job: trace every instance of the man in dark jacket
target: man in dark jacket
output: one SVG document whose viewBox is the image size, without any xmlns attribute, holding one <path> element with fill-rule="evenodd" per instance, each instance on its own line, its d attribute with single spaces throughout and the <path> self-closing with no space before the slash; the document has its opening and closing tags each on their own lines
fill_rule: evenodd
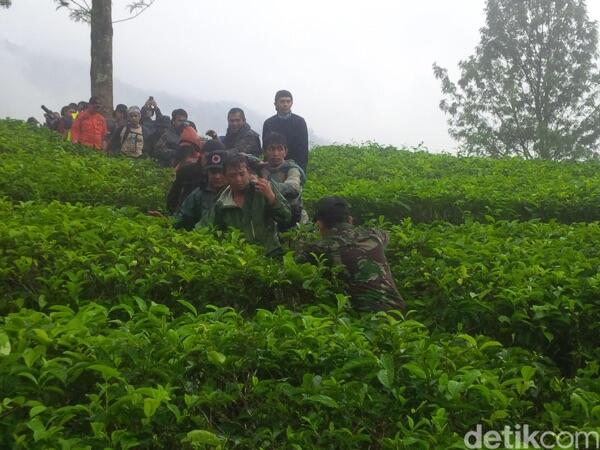
<svg viewBox="0 0 600 450">
<path fill-rule="evenodd" d="M 292 95 L 289 91 L 281 90 L 276 93 L 275 100 L 275 106 L 277 114 L 264 121 L 262 138 L 264 142 L 271 132 L 276 132 L 282 134 L 286 137 L 288 149 L 287 159 L 292 159 L 306 172 L 308 161 L 308 134 L 306 122 L 303 118 L 291 112 L 293 101 Z"/>
<path fill-rule="evenodd" d="M 262 154 L 261 144 L 259 134 L 252 130 L 250 126 L 246 121 L 245 115 L 243 110 L 239 108 L 232 108 L 228 113 L 228 126 L 227 133 L 223 142 L 225 146 L 228 150 L 232 149 L 242 153 L 251 154 L 259 158 Z"/>
</svg>

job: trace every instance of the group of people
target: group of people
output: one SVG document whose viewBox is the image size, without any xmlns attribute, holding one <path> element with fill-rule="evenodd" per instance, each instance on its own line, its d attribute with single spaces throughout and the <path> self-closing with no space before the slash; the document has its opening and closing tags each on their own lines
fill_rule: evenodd
<svg viewBox="0 0 600 450">
<path fill-rule="evenodd" d="M 93 96 L 86 105 L 67 105 L 59 115 L 46 114 L 47 125 L 74 142 L 111 154 L 119 154 L 134 158 L 145 156 L 155 159 L 160 165 L 174 167 L 175 178 L 167 195 L 167 210 L 173 218 L 173 226 L 177 229 L 191 230 L 197 227 L 212 227 L 225 231 L 231 228 L 239 229 L 247 241 L 262 245 L 270 256 L 281 254 L 279 234 L 301 223 L 308 223 L 308 213 L 303 209 L 302 194 L 308 163 L 308 133 L 305 119 L 292 113 L 293 97 L 288 90 L 280 90 L 275 95 L 276 114 L 264 121 L 262 138 L 247 124 L 243 109 L 233 107 L 227 115 L 228 127 L 225 136 L 218 136 L 214 130 L 207 130 L 202 137 L 184 109 L 175 109 L 169 117 L 163 116 L 155 100 L 151 96 L 142 107 L 117 105 L 112 120 L 107 121 L 101 113 L 102 104 L 99 98 Z M 354 227 L 348 204 L 340 197 L 325 197 L 315 205 L 314 221 L 323 239 L 297 249 L 296 254 L 299 261 L 308 261 L 323 253 L 330 264 L 342 266 L 353 306 L 362 310 L 404 309 L 404 302 L 395 285 L 384 252 L 388 236 L 380 230 Z M 152 210 L 151 215 L 163 215 Z"/>
</svg>

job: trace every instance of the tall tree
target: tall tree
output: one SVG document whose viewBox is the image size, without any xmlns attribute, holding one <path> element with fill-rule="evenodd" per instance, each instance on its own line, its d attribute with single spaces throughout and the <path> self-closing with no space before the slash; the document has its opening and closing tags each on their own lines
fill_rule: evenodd
<svg viewBox="0 0 600 450">
<path fill-rule="evenodd" d="M 138 16 L 148 8 L 156 0 L 142 0 L 133 2 L 128 5 L 130 15 L 126 18 L 113 21 L 112 16 L 112 0 L 91 0 L 91 5 L 85 0 L 55 0 L 59 8 L 65 8 L 69 10 L 71 18 L 76 21 L 82 21 L 90 24 L 91 52 L 90 78 L 91 82 L 91 95 L 100 97 L 103 101 L 105 114 L 110 115 L 113 109 L 113 72 L 112 57 L 113 23 L 129 20 Z"/>
<path fill-rule="evenodd" d="M 498 157 L 517 155 L 525 158 L 558 159 L 581 159 L 599 155 L 600 125 L 600 72 L 598 68 L 598 44 L 597 23 L 588 18 L 585 0 L 487 0 L 485 25 L 481 30 L 481 40 L 473 55 L 458 64 L 462 74 L 457 84 L 450 80 L 447 70 L 434 63 L 434 75 L 441 81 L 444 97 L 439 106 L 448 116 L 449 132 L 459 142 L 462 153 Z"/>
</svg>

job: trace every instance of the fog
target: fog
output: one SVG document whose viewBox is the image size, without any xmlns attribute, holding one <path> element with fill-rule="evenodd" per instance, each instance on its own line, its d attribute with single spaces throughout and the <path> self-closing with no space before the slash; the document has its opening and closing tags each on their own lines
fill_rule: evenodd
<svg viewBox="0 0 600 450">
<path fill-rule="evenodd" d="M 114 25 L 114 49 L 115 103 L 125 102 L 142 104 L 148 95 L 154 95 L 165 113 L 178 106 L 177 99 L 186 99 L 188 104 L 213 105 L 218 115 L 197 113 L 202 117 L 190 117 L 202 128 L 224 129 L 226 108 L 235 104 L 252 111 L 253 127 L 260 132 L 263 120 L 274 113 L 273 98 L 276 89 L 289 89 L 294 95 L 294 112 L 303 116 L 316 135 L 325 140 L 343 143 L 374 141 L 384 144 L 415 146 L 421 143 L 433 151 L 452 151 L 456 145 L 447 134 L 446 119 L 438 107 L 441 95 L 439 82 L 433 77 L 431 66 L 434 61 L 449 69 L 455 79 L 457 62 L 471 54 L 479 39 L 479 29 L 484 23 L 484 0 L 358 1 L 339 0 L 291 2 L 276 0 L 232 0 L 228 1 L 156 0 L 155 4 L 136 19 Z M 56 109 L 68 102 L 89 97 L 89 25 L 71 22 L 65 10 L 57 10 L 51 0 L 14 0 L 12 9 L 0 11 L 0 116 L 25 118 L 31 115 L 41 116 L 39 105 L 45 102 Z M 113 19 L 126 17 L 126 0 L 113 1 Z M 590 18 L 600 20 L 600 1 L 588 4 Z"/>
</svg>

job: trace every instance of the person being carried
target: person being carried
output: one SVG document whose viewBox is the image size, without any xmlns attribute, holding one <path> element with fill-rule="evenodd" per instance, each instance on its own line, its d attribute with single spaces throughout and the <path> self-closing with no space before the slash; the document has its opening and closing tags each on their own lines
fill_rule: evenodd
<svg viewBox="0 0 600 450">
<path fill-rule="evenodd" d="M 90 98 L 87 109 L 79 113 L 72 125 L 71 130 L 71 139 L 73 143 L 77 143 L 94 148 L 98 150 L 104 150 L 106 146 L 107 125 L 104 117 L 100 112 L 102 109 L 102 103 L 99 97 L 94 96 Z"/>
<path fill-rule="evenodd" d="M 316 203 L 314 219 L 321 235 L 322 239 L 312 243 L 301 245 L 296 254 L 296 259 L 300 262 L 311 262 L 315 255 L 324 255 L 329 266 L 341 266 L 342 273 L 352 305 L 355 309 L 363 311 L 381 311 L 394 309 L 401 310 L 405 308 L 404 300 L 398 291 L 392 276 L 384 251 L 388 241 L 387 233 L 377 229 L 354 228 L 348 203 L 341 197 L 324 197 Z"/>
<path fill-rule="evenodd" d="M 204 167 L 207 177 L 207 182 L 205 185 L 198 187 L 187 196 L 174 215 L 175 220 L 173 228 L 180 229 L 192 230 L 197 223 L 210 212 L 218 195 L 227 184 L 224 173 L 223 164 L 227 152 L 221 150 L 217 150 L 206 154 Z"/>
<path fill-rule="evenodd" d="M 232 108 L 228 113 L 227 119 L 228 123 L 227 133 L 223 140 L 226 150 L 235 150 L 239 152 L 253 155 L 258 157 L 262 155 L 262 149 L 259 135 L 251 129 L 250 125 L 246 121 L 245 114 L 243 110 L 239 108 Z M 216 134 L 213 130 L 209 130 L 205 133 L 214 139 L 218 138 Z"/>
<path fill-rule="evenodd" d="M 308 221 L 308 217 L 306 213 L 303 209 L 302 198 L 302 191 L 306 178 L 303 169 L 292 160 L 286 160 L 288 152 L 287 143 L 285 136 L 278 133 L 271 133 L 266 139 L 264 143 L 266 164 L 261 165 L 260 173 L 262 177 L 272 181 L 289 203 L 292 213 L 292 217 L 289 227 L 293 226 L 299 223 L 304 223 Z M 287 227 L 280 227 L 278 231 L 285 231 Z"/>
<path fill-rule="evenodd" d="M 131 106 L 127 111 L 127 124 L 121 126 L 115 130 L 108 145 L 108 153 L 121 153 L 126 156 L 138 158 L 142 155 L 144 148 L 144 134 L 142 126 L 140 122 L 141 118 L 141 113 L 139 107 L 135 106 Z"/>
<path fill-rule="evenodd" d="M 224 189 L 217 199 L 211 212 L 200 222 L 201 226 L 212 226 L 224 231 L 231 227 L 240 230 L 248 242 L 259 244 L 265 247 L 266 254 L 274 256 L 280 254 L 281 250 L 277 232 L 277 225 L 287 225 L 291 219 L 291 210 L 286 200 L 273 183 L 263 178 L 255 178 L 250 175 L 248 159 L 243 155 L 235 153 L 229 155 L 224 162 L 225 177 L 229 186 Z"/>
<path fill-rule="evenodd" d="M 277 132 L 286 136 L 289 151 L 287 157 L 295 161 L 306 173 L 308 162 L 308 134 L 307 125 L 304 119 L 291 111 L 293 100 L 292 94 L 286 90 L 279 90 L 275 96 L 275 106 L 277 114 L 271 117 L 264 122 L 262 136 L 264 142 L 272 132 Z"/>
</svg>

